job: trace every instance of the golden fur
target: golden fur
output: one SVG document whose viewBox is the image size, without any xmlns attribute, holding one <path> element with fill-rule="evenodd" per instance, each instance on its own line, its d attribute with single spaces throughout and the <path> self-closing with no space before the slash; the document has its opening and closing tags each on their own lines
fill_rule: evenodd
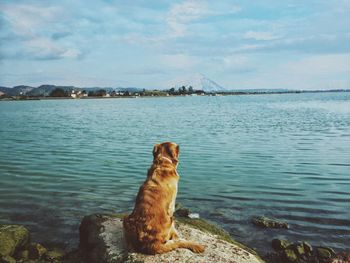
<svg viewBox="0 0 350 263">
<path fill-rule="evenodd" d="M 186 248 L 196 253 L 200 253 L 204 251 L 204 246 L 193 242 L 180 239 L 175 228 L 173 213 L 175 209 L 175 203 L 179 176 L 176 170 L 178 162 L 179 150 L 179 146 L 170 142 L 154 145 L 153 154 L 154 158 L 153 163 L 148 172 L 147 178 L 140 188 L 136 200 L 135 206 L 133 212 L 123 220 L 124 234 L 128 247 L 140 252 L 148 254 L 157 254 L 169 252 L 177 248 Z"/>
</svg>

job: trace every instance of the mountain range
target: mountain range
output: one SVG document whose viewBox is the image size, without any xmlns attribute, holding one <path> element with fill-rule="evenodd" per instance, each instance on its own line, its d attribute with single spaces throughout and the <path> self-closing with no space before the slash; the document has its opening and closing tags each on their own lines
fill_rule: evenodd
<svg viewBox="0 0 350 263">
<path fill-rule="evenodd" d="M 0 91 L 8 96 L 17 96 L 21 95 L 32 96 L 49 96 L 49 95 L 54 89 L 59 88 L 70 93 L 73 90 L 78 91 L 82 91 L 84 90 L 88 92 L 91 91 L 95 91 L 103 89 L 110 93 L 110 92 L 115 91 L 121 91 L 138 92 L 142 90 L 134 87 L 126 87 L 128 88 L 120 87 L 116 88 L 108 87 L 84 87 L 84 88 L 72 86 L 47 85 L 43 85 L 36 87 L 29 86 L 23 85 L 19 85 L 21 86 L 16 86 L 11 88 L 7 87 L 0 86 Z"/>
<path fill-rule="evenodd" d="M 11 87 L 6 87 L 0 86 L 0 91 L 8 96 L 17 96 L 21 95 L 32 96 L 48 96 L 54 89 L 59 88 L 63 89 L 65 91 L 70 92 L 73 90 L 84 90 L 88 92 L 103 89 L 109 92 L 116 91 L 120 91 L 139 92 L 143 90 L 135 87 L 119 87 L 115 88 L 111 87 L 82 87 L 68 86 L 50 85 L 46 84 L 36 87 L 34 87 L 25 85 L 21 85 L 10 88 Z M 201 74 L 195 74 L 193 75 L 182 76 L 178 78 L 168 82 L 167 85 L 170 89 L 171 87 L 178 88 L 183 86 L 187 87 L 192 86 L 194 90 L 202 90 L 206 92 L 228 91 L 214 81 L 208 78 Z"/>
</svg>

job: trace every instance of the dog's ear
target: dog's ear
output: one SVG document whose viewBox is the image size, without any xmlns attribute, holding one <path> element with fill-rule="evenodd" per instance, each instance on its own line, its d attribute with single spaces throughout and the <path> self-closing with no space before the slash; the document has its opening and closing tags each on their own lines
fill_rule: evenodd
<svg viewBox="0 0 350 263">
<path fill-rule="evenodd" d="M 173 162 L 176 164 L 178 163 L 179 150 L 179 146 L 177 144 L 173 143 L 172 142 L 169 146 L 168 151 L 170 154 L 170 156 Z"/>
<path fill-rule="evenodd" d="M 155 144 L 153 150 L 153 155 L 154 159 L 159 155 L 160 151 L 160 144 Z"/>
<path fill-rule="evenodd" d="M 178 158 L 179 154 L 179 149 L 180 151 L 179 147 L 180 148 L 178 144 L 176 147 L 175 153 L 176 151 L 176 158 Z"/>
</svg>

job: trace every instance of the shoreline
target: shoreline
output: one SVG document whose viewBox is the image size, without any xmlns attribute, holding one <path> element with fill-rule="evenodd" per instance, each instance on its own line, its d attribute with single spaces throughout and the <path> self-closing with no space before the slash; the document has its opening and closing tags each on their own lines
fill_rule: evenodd
<svg viewBox="0 0 350 263">
<path fill-rule="evenodd" d="M 175 215 L 175 220 L 180 236 L 184 235 L 191 240 L 201 243 L 207 248 L 203 254 L 195 254 L 187 250 L 176 250 L 164 254 L 148 255 L 133 252 L 126 248 L 124 243 L 122 222 L 123 214 L 93 214 L 83 217 L 80 222 L 79 231 L 79 246 L 72 249 L 63 249 L 58 246 L 48 246 L 46 242 L 41 243 L 31 240 L 31 235 L 27 228 L 21 225 L 0 225 L 0 262 L 5 263 L 122 263 L 150 262 L 157 263 L 171 262 L 175 260 L 179 262 L 185 262 L 189 259 L 196 262 L 212 262 L 225 263 L 234 258 L 237 262 L 252 263 L 312 263 L 316 262 L 323 263 L 350 263 L 350 252 L 335 252 L 332 248 L 315 246 L 305 241 L 292 242 L 282 239 L 275 239 L 269 241 L 274 252 L 259 253 L 254 249 L 233 239 L 231 235 L 221 227 L 205 219 L 192 217 L 187 208 L 180 208 Z"/>
<path fill-rule="evenodd" d="M 254 92 L 250 91 L 244 92 L 245 91 L 233 92 L 220 92 L 208 93 L 199 95 L 194 93 L 195 94 L 184 94 L 174 95 L 170 94 L 166 95 L 141 95 L 119 96 L 92 96 L 75 98 L 71 97 L 58 97 L 42 96 L 34 97 L 18 96 L 14 96 L 4 97 L 0 98 L 0 101 L 12 101 L 35 100 L 77 100 L 81 99 L 85 100 L 88 99 L 111 99 L 144 98 L 160 98 L 183 97 L 201 97 L 206 96 L 210 97 L 225 96 L 238 96 L 261 95 L 271 95 L 290 94 L 294 94 L 317 93 L 337 93 L 350 92 L 350 90 L 312 90 L 308 91 L 280 91 Z"/>
<path fill-rule="evenodd" d="M 53 247 L 47 246 L 46 242 L 40 243 L 37 239 L 33 242 L 30 237 L 30 233 L 27 228 L 21 225 L 0 225 L 0 262 L 13 263 L 110 263 L 120 263 L 125 262 L 130 263 L 149 262 L 173 262 L 174 257 L 181 262 L 185 262 L 189 259 L 201 260 L 217 256 L 221 256 L 216 259 L 218 263 L 227 262 L 225 259 L 230 253 L 238 259 L 238 262 L 253 263 L 265 263 L 262 257 L 253 249 L 235 240 L 223 229 L 215 224 L 203 219 L 186 217 L 180 216 L 176 216 L 176 224 L 179 232 L 186 235 L 193 235 L 190 239 L 206 245 L 206 252 L 202 254 L 196 254 L 185 249 L 177 249 L 164 254 L 157 254 L 153 256 L 126 250 L 123 239 L 123 232 L 121 220 L 124 214 L 93 214 L 84 217 L 80 222 L 79 233 L 80 239 L 79 246 L 69 250 L 59 248 L 58 246 Z M 222 247 L 223 251 L 217 250 L 218 247 Z M 206 260 L 197 262 L 208 262 Z"/>
</svg>

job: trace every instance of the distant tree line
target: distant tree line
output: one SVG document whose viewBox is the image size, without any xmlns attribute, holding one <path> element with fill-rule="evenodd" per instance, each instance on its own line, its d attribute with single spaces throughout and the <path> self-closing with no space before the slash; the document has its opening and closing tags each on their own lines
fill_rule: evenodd
<svg viewBox="0 0 350 263">
<path fill-rule="evenodd" d="M 106 90 L 102 89 L 94 91 L 89 91 L 88 94 L 88 96 L 95 97 L 101 97 L 106 96 L 107 93 Z"/>
<path fill-rule="evenodd" d="M 173 87 L 167 91 L 171 95 L 183 95 L 200 94 L 205 92 L 202 90 L 194 90 L 192 86 L 189 86 L 187 89 L 186 86 L 182 86 L 177 89 L 176 89 Z"/>
<path fill-rule="evenodd" d="M 69 91 L 66 91 L 61 88 L 55 88 L 54 91 L 53 89 L 49 95 L 51 97 L 68 97 L 71 95 L 67 92 Z"/>
</svg>

